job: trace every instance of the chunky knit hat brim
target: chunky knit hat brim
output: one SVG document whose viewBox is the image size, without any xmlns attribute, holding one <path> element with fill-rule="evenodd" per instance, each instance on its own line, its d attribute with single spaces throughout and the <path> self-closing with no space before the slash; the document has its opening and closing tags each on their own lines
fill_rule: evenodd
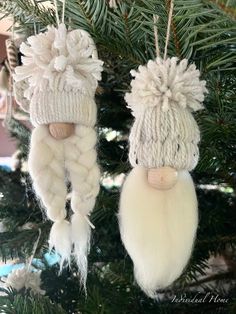
<svg viewBox="0 0 236 314">
<path fill-rule="evenodd" d="M 96 121 L 97 108 L 93 97 L 86 95 L 81 94 L 79 91 L 72 92 L 58 91 L 50 91 L 45 92 L 39 92 L 34 94 L 30 104 L 30 111 L 31 121 L 34 126 L 59 122 L 71 123 L 80 124 L 93 127 L 95 125 Z"/>
<path fill-rule="evenodd" d="M 191 113 L 183 108 L 170 107 L 169 111 L 163 112 L 162 108 L 157 106 L 146 109 L 145 114 L 137 117 L 131 130 L 130 137 L 130 145 L 129 158 L 130 162 L 133 167 L 140 165 L 149 168 L 157 168 L 165 166 L 169 166 L 179 170 L 184 169 L 190 171 L 197 165 L 199 154 L 198 144 L 200 140 L 200 132 L 198 126 Z"/>
</svg>

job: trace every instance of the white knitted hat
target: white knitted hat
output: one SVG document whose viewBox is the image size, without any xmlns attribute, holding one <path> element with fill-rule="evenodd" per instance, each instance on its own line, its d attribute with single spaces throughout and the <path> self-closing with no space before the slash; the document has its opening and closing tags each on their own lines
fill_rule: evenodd
<svg viewBox="0 0 236 314">
<path fill-rule="evenodd" d="M 193 63 L 188 68 L 188 61 L 185 59 L 178 63 L 178 59 L 175 57 L 165 60 L 158 58 L 154 61 L 150 60 L 146 66 L 139 66 L 138 71 L 130 71 L 135 78 L 131 83 L 132 88 L 131 93 L 127 93 L 125 98 L 135 118 L 135 121 L 130 134 L 130 147 L 129 158 L 132 166 L 141 165 L 147 168 L 156 168 L 166 166 L 171 166 L 178 170 L 181 169 L 192 170 L 197 164 L 199 155 L 198 146 L 200 138 L 200 132 L 191 112 L 196 111 L 203 108 L 202 103 L 204 99 L 204 93 L 207 91 L 205 86 L 206 82 L 199 79 L 200 74 Z"/>
<path fill-rule="evenodd" d="M 27 42 L 21 44 L 20 50 L 23 54 L 22 61 L 23 65 L 16 67 L 14 78 L 15 82 L 26 81 L 28 85 L 24 92 L 24 96 L 30 101 L 29 108 L 31 121 L 35 125 L 47 124 L 55 122 L 80 123 L 87 126 L 94 126 L 96 119 L 96 105 L 94 99 L 95 92 L 98 84 L 97 81 L 101 79 L 102 61 L 98 59 L 95 45 L 91 37 L 86 31 L 77 29 L 78 30 L 68 31 L 63 23 L 57 28 L 50 26 L 47 31 L 28 38 Z"/>
</svg>

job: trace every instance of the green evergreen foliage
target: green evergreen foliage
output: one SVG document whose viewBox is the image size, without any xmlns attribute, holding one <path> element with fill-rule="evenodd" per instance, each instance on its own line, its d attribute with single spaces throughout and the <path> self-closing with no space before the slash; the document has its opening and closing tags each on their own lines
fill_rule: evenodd
<svg viewBox="0 0 236 314">
<path fill-rule="evenodd" d="M 27 291 L 21 293 L 17 293 L 16 291 L 9 289 L 10 290 L 1 289 L 0 291 L 5 295 L 0 298 L 0 313 L 9 314 L 33 314 L 31 313 L 39 314 L 43 313 L 52 314 L 66 314 L 66 313 L 61 306 L 54 303 L 47 297 L 35 296 L 31 294 Z"/>
<path fill-rule="evenodd" d="M 159 302 L 148 299 L 135 284 L 132 271 L 132 263 L 121 243 L 118 227 L 117 213 L 120 187 L 112 187 L 102 186 L 91 220 L 96 226 L 92 239 L 87 286 L 87 298 L 80 288 L 76 268 L 72 265 L 70 270 L 66 269 L 58 277 L 58 266 L 46 266 L 42 272 L 42 288 L 46 290 L 46 296 L 32 296 L 26 291 L 8 291 L 6 295 L 0 297 L 0 313 L 61 313 L 106 314 L 191 313 L 235 313 L 236 309 L 235 289 L 236 203 L 235 189 L 236 183 L 236 106 L 235 102 L 236 86 L 235 72 L 236 68 L 236 14 L 235 1 L 175 0 L 174 15 L 171 25 L 171 34 L 168 55 L 187 59 L 196 63 L 207 83 L 208 94 L 204 103 L 205 109 L 195 115 L 201 130 L 200 161 L 193 174 L 197 189 L 199 204 L 200 220 L 196 243 L 191 260 L 185 272 L 173 286 L 163 292 L 162 297 Z M 133 120 L 123 98 L 125 92 L 129 90 L 130 78 L 129 71 L 155 57 L 155 49 L 153 27 L 153 14 L 160 16 L 157 24 L 160 41 L 160 49 L 163 54 L 169 6 L 169 0 L 118 0 L 116 9 L 109 7 L 107 0 L 66 0 L 65 23 L 72 28 L 82 28 L 90 32 L 96 43 L 100 58 L 105 61 L 100 94 L 96 96 L 98 107 L 98 128 L 99 136 L 98 151 L 99 161 L 105 177 L 127 173 L 130 169 L 127 156 L 128 150 L 128 133 Z M 43 220 L 43 212 L 34 195 L 28 174 L 20 169 L 27 157 L 30 132 L 18 121 L 12 120 L 9 125 L 10 133 L 19 141 L 19 165 L 13 173 L 0 168 L 0 220 L 4 221 L 7 231 L 0 234 L 0 254 L 3 260 L 16 257 L 25 260 L 31 255 L 33 245 L 38 235 L 38 228 L 43 231 L 36 254 L 36 258 L 43 258 L 49 230 L 50 223 Z M 43 31 L 48 24 L 56 23 L 53 9 L 44 7 L 44 1 L 18 0 L 0 2 L 0 11 L 12 16 L 19 25 L 16 29 L 27 34 L 33 34 L 34 30 Z M 210 255 L 215 255 L 219 253 L 226 258 L 229 270 L 200 280 L 199 275 L 206 275 L 204 268 Z M 199 298 L 209 292 L 229 300 L 227 303 L 213 302 L 197 303 L 171 302 L 173 295 L 180 296 L 184 294 L 189 298 L 196 296 L 196 290 Z M 22 227 L 27 223 L 32 223 L 29 231 Z M 212 279 L 216 279 L 216 286 L 212 285 Z"/>
</svg>

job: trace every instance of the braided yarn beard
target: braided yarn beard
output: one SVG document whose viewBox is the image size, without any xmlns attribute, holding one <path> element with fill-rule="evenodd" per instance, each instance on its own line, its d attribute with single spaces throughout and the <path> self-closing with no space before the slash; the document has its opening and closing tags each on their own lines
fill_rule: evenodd
<svg viewBox="0 0 236 314">
<path fill-rule="evenodd" d="M 61 255 L 61 261 L 60 265 L 62 270 L 64 262 L 70 263 L 71 254 L 75 257 L 80 273 L 81 283 L 85 286 L 87 274 L 87 256 L 90 246 L 90 237 L 91 229 L 88 217 L 94 207 L 99 190 L 100 171 L 96 161 L 97 157 L 95 148 L 97 137 L 94 128 L 76 124 L 74 135 L 62 140 L 57 140 L 50 135 L 48 127 L 45 125 L 38 126 L 33 130 L 28 161 L 29 170 L 35 191 L 46 211 L 47 217 L 54 223 L 51 229 L 49 240 L 50 248 L 54 247 L 56 252 Z M 71 208 L 73 214 L 68 221 L 66 210 L 67 187 L 67 181 L 71 182 Z"/>
</svg>

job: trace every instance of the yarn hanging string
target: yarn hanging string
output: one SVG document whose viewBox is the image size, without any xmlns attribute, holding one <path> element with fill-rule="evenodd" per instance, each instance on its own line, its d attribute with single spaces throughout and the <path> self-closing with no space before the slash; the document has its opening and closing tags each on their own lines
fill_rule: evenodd
<svg viewBox="0 0 236 314">
<path fill-rule="evenodd" d="M 167 53 L 170 36 L 171 24 L 171 22 L 173 14 L 174 4 L 174 0 L 170 0 L 169 3 L 170 7 L 169 5 L 168 19 L 167 28 L 165 44 L 164 55 L 163 59 L 166 60 L 167 56 Z"/>
<path fill-rule="evenodd" d="M 31 265 L 32 265 L 33 259 L 35 255 L 36 251 L 38 247 L 39 242 L 41 235 L 41 230 L 39 227 L 38 232 L 38 236 L 34 244 L 32 253 L 29 259 L 29 261 L 27 266 L 27 270 L 29 273 L 30 269 Z"/>
<path fill-rule="evenodd" d="M 167 56 L 168 47 L 170 36 L 171 25 L 171 21 L 173 16 L 174 2 L 174 0 L 170 0 L 169 3 L 169 7 L 168 18 L 166 34 L 165 45 L 163 59 L 166 60 Z M 153 16 L 153 20 L 154 38 L 156 54 L 156 57 L 160 57 L 159 39 L 158 32 L 157 23 L 159 19 L 159 16 L 155 14 Z"/>
<path fill-rule="evenodd" d="M 7 91 L 6 98 L 6 105 L 7 109 L 5 117 L 3 123 L 4 126 L 7 126 L 11 120 L 13 113 L 13 99 L 12 95 L 13 91 L 13 73 L 14 69 L 17 65 L 15 47 L 13 47 L 14 43 L 14 16 L 13 18 L 11 40 L 6 40 L 6 44 L 7 56 L 8 59 L 6 63 L 7 68 L 10 75 L 9 80 L 9 90 Z"/>
<path fill-rule="evenodd" d="M 60 21 L 58 9 L 58 5 L 57 1 L 59 0 L 54 0 L 54 4 L 56 17 L 57 26 L 61 25 L 60 24 L 60 23 L 64 24 L 65 16 L 65 6 L 66 0 L 62 0 L 62 10 L 61 21 Z"/>
<path fill-rule="evenodd" d="M 5 63 L 10 74 L 9 81 L 9 90 L 7 90 L 5 98 L 6 104 L 6 112 L 5 117 L 3 121 L 3 126 L 6 127 L 8 126 L 12 118 L 13 112 L 13 100 L 12 93 L 13 89 L 12 86 L 13 86 L 11 70 L 10 71 L 9 63 L 7 62 Z"/>
<path fill-rule="evenodd" d="M 157 23 L 159 19 L 159 16 L 157 15 L 153 15 L 154 29 L 154 38 L 156 53 L 156 57 L 160 57 L 160 53 L 159 42 L 158 34 Z"/>
</svg>

